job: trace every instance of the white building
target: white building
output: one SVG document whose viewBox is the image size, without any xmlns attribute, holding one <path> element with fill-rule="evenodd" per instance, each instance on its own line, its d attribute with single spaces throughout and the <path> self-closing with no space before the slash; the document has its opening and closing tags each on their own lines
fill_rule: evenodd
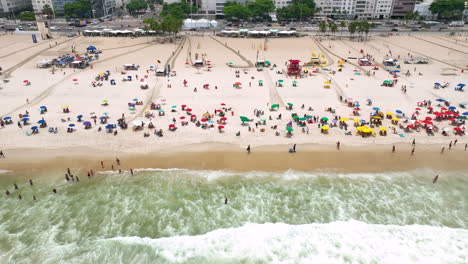
<svg viewBox="0 0 468 264">
<path fill-rule="evenodd" d="M 325 16 L 337 18 L 346 18 L 371 19 L 380 19 L 389 18 L 391 14 L 392 8 L 392 4 L 393 0 L 318 0 L 315 2 L 318 8 L 320 8 L 319 16 Z"/>
<path fill-rule="evenodd" d="M 32 0 L 32 4 L 34 13 L 42 13 L 43 8 L 45 5 L 49 5 L 52 10 L 54 9 L 53 6 L 52 0 Z"/>
<path fill-rule="evenodd" d="M 414 12 L 418 12 L 420 16 L 424 17 L 425 18 L 431 18 L 433 15 L 431 11 L 429 10 L 431 3 L 432 5 L 433 0 L 426 0 L 420 3 L 416 3 L 414 8 Z"/>
<path fill-rule="evenodd" d="M 32 5 L 31 0 L 0 0 L 0 14 L 2 14 L 4 15 L 9 13 L 18 11 L 24 9 L 30 8 Z"/>
</svg>

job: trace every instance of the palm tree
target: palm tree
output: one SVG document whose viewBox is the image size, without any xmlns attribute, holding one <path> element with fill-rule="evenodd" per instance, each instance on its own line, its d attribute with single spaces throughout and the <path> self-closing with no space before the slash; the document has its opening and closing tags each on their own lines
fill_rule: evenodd
<svg viewBox="0 0 468 264">
<path fill-rule="evenodd" d="M 336 32 L 338 28 L 338 25 L 332 22 L 330 22 L 329 21 L 328 26 L 333 35 L 335 35 Z"/>
<path fill-rule="evenodd" d="M 358 28 L 358 22 L 354 21 L 348 24 L 348 30 L 350 33 L 350 38 L 353 38 L 354 32 L 355 34 Z"/>
<path fill-rule="evenodd" d="M 345 22 L 343 20 L 339 25 L 340 29 L 341 37 L 343 33 L 343 28 L 344 30 L 347 26 Z"/>
<path fill-rule="evenodd" d="M 327 30 L 327 23 L 325 22 L 320 22 L 319 27 L 319 31 L 322 32 L 322 33 L 324 36 Z"/>
</svg>

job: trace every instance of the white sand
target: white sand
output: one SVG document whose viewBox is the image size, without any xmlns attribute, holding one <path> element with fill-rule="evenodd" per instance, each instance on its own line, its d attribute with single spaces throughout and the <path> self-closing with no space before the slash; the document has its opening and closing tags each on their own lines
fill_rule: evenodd
<svg viewBox="0 0 468 264">
<path fill-rule="evenodd" d="M 398 128 L 399 133 L 405 134 L 404 139 L 392 134 L 367 138 L 356 137 L 352 121 L 348 122 L 352 136 L 345 136 L 344 131 L 338 127 L 331 128 L 328 135 L 321 134 L 317 124 L 309 124 L 309 134 L 302 133 L 300 128 L 294 124 L 294 134 L 292 138 L 285 137 L 285 126 L 291 119 L 291 113 L 325 116 L 332 120 L 334 115 L 323 110 L 327 107 L 334 107 L 338 116 L 351 118 L 352 109 L 339 102 L 340 95 L 345 99 L 350 97 L 361 103 L 361 118 L 368 120 L 372 107 L 377 106 L 384 112 L 402 110 L 409 115 L 413 112 L 417 102 L 430 99 L 436 107 L 435 98 L 445 98 L 455 105 L 468 101 L 468 95 L 453 90 L 454 84 L 466 82 L 466 74 L 459 71 L 457 76 L 444 76 L 440 74 L 442 68 L 453 67 L 440 61 L 460 67 L 464 67 L 468 58 L 468 43 L 461 37 L 450 37 L 441 35 L 376 37 L 367 42 L 321 39 L 321 44 L 339 57 L 359 56 L 359 49 L 374 56 L 379 64 L 391 49 L 395 59 L 400 55 L 402 61 L 410 51 L 414 56 L 430 56 L 441 61 L 432 60 L 428 65 L 406 65 L 401 61 L 401 73 L 411 70 L 412 77 L 400 77 L 398 85 L 392 88 L 380 86 L 383 80 L 393 77 L 380 68 L 374 76 L 354 75 L 355 70 L 362 71 L 351 64 L 345 64 L 343 71 L 335 74 L 322 70 L 317 74 L 298 79 L 298 87 L 291 87 L 295 79 L 275 72 L 286 68 L 285 61 L 290 59 L 309 60 L 311 53 L 325 54 L 330 70 L 336 70 L 338 58 L 327 52 L 322 52 L 311 37 L 283 39 L 269 39 L 268 50 L 263 51 L 263 39 L 237 39 L 217 37 L 221 44 L 207 36 L 189 37 L 175 62 L 176 77 L 156 77 L 152 71 L 147 79 L 150 89 L 140 90 L 138 81 L 122 83 L 121 66 L 126 63 L 134 63 L 142 66 L 139 71 L 130 71 L 127 75 L 143 77 L 150 65 L 157 66 L 157 59 L 164 64 L 176 49 L 178 44 L 147 44 L 148 38 L 125 38 L 79 37 L 71 40 L 64 37 L 33 45 L 29 36 L 0 36 L 0 49 L 1 65 L 5 71 L 26 59 L 25 64 L 12 72 L 8 84 L 0 83 L 0 117 L 11 116 L 15 122 L 0 130 L 0 149 L 27 148 L 55 148 L 88 146 L 95 149 L 142 152 L 162 150 L 173 147 L 205 142 L 233 143 L 243 147 L 249 144 L 253 146 L 278 144 L 307 143 L 334 143 L 339 140 L 344 144 L 354 145 L 367 144 L 385 144 L 409 142 L 415 138 L 420 143 L 435 144 L 446 143 L 457 138 L 463 144 L 464 138 L 450 134 L 447 138 L 438 133 L 431 138 L 423 131 L 406 134 Z M 99 60 L 92 62 L 94 69 L 77 70 L 65 69 L 52 74 L 49 69 L 36 69 L 36 62 L 43 58 L 51 59 L 70 52 L 72 44 L 82 53 L 89 44 L 103 50 Z M 219 133 L 217 128 L 204 130 L 191 123 L 187 126 L 180 126 L 180 116 L 188 116 L 179 106 L 186 103 L 199 117 L 207 110 L 211 113 L 220 108 L 221 102 L 232 108 L 233 115 L 229 112 L 225 133 Z M 138 98 L 146 104 L 151 100 L 162 104 L 167 114 L 163 117 L 156 116 L 152 121 L 156 128 L 165 130 L 164 137 L 156 137 L 147 127 L 142 131 L 135 132 L 130 129 L 132 120 L 150 121 L 142 115 L 146 109 L 138 105 L 135 112 L 128 110 L 127 103 L 132 102 L 133 98 Z M 92 111 L 99 116 L 108 111 L 110 118 L 109 123 L 114 123 L 124 113 L 129 123 L 129 130 L 118 130 L 118 136 L 98 131 L 96 126 L 89 130 L 84 130 L 83 125 L 76 120 L 77 115 L 84 114 L 84 121 L 93 121 L 89 118 Z M 43 127 L 38 135 L 26 136 L 24 131 L 30 131 L 29 125 L 20 129 L 16 124 L 20 113 L 24 114 L 27 109 L 30 113 L 32 126 L 44 116 L 50 127 L 58 127 L 59 134 L 50 134 Z M 244 74 L 243 69 L 231 68 L 226 64 L 247 65 L 240 57 L 221 43 L 225 43 L 254 63 L 258 52 L 260 58 L 268 60 L 277 65 L 277 69 L 258 72 L 255 68 L 245 69 L 249 74 Z M 242 126 L 238 116 L 254 118 L 253 111 L 257 108 L 265 111 L 263 118 L 273 117 L 272 121 L 268 120 L 266 126 L 260 126 L 254 132 L 248 132 L 248 126 Z M 187 64 L 190 52 L 192 61 L 196 53 L 205 53 L 213 68 L 209 72 L 206 67 L 199 70 Z M 102 87 L 92 87 L 91 83 L 96 75 L 106 70 L 111 70 L 111 79 L 117 79 L 117 86 L 112 86 L 106 81 Z M 267 107 L 267 103 L 284 105 L 288 103 L 294 103 L 294 111 L 288 111 L 281 107 L 280 111 L 270 112 Z M 451 82 L 450 88 L 433 90 L 433 82 Z M 178 131 L 170 133 L 167 129 L 173 118 L 177 119 Z M 77 125 L 75 133 L 65 133 L 69 122 Z M 333 79 L 332 89 L 323 89 L 323 81 Z M 448 121 L 434 123 L 440 128 L 445 127 L 453 128 Z M 66 114 L 62 113 L 61 105 L 69 105 L 72 113 Z M 37 108 L 44 105 L 50 110 L 41 116 Z M 275 131 L 269 128 L 276 124 L 282 136 L 275 136 Z M 275 87 L 275 81 L 284 80 L 284 87 Z M 233 88 L 233 82 L 242 82 L 242 89 Z M 367 97 L 373 100 L 373 106 L 365 106 Z M 399 88 L 407 84 L 408 91 L 405 95 Z M 235 78 L 234 70 L 241 70 L 241 78 Z M 100 105 L 102 99 L 110 100 L 108 106 Z M 25 79 L 32 81 L 31 87 L 23 84 Z M 150 138 L 143 138 L 143 132 L 151 132 Z M 258 80 L 264 80 L 264 87 L 258 87 Z M 275 120 L 279 112 L 283 115 L 283 120 Z M 172 105 L 177 105 L 177 112 L 170 111 Z M 188 87 L 183 87 L 183 79 L 188 80 Z M 203 84 L 210 84 L 209 89 L 202 89 Z M 259 132 L 260 127 L 267 128 L 265 133 Z M 385 120 L 383 124 L 389 128 L 390 122 Z M 234 136 L 237 131 L 241 131 L 241 137 Z M 69 117 L 71 122 L 59 121 Z M 79 79 L 78 84 L 74 84 L 73 78 Z M 427 41 L 450 47 L 445 48 Z M 306 110 L 310 106 L 314 108 L 311 112 Z M 256 128 L 253 121 L 249 126 Z M 299 109 L 304 103 L 305 109 Z M 28 97 L 30 104 L 25 104 Z M 468 110 L 460 109 L 462 113 Z"/>
</svg>

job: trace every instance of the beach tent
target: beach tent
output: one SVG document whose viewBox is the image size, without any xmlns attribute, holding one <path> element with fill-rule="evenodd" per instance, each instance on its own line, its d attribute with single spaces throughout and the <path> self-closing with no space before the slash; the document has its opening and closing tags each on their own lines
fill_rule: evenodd
<svg viewBox="0 0 468 264">
<path fill-rule="evenodd" d="M 218 22 L 215 20 L 211 20 L 210 22 L 210 26 L 212 27 L 216 27 L 214 28 L 218 27 Z"/>
<path fill-rule="evenodd" d="M 40 68 L 45 68 L 50 66 L 52 62 L 51 60 L 43 59 L 37 62 L 37 67 Z"/>
<path fill-rule="evenodd" d="M 194 19 L 185 19 L 183 22 L 183 28 L 189 29 L 192 28 L 204 28 L 217 27 L 217 22 L 213 20 L 211 21 L 210 21 L 206 19 L 192 20 Z"/>
</svg>

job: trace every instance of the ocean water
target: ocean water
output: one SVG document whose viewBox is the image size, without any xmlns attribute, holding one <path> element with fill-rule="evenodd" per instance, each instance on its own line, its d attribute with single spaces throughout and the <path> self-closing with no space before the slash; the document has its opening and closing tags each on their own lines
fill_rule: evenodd
<svg viewBox="0 0 468 264">
<path fill-rule="evenodd" d="M 66 182 L 61 173 L 52 172 L 46 177 L 38 177 L 31 188 L 27 176 L 5 171 L 0 177 L 0 243 L 0 263 L 317 263 L 468 263 L 468 172 L 438 172 L 427 170 L 373 174 L 346 174 L 335 172 L 241 172 L 143 169 L 136 171 L 134 176 L 109 172 L 98 173 L 91 179 L 80 175 L 80 182 Z M 432 178 L 436 173 L 440 175 L 439 182 L 433 185 Z M 13 192 L 9 197 L 3 193 L 7 189 Z M 20 190 L 12 188 L 16 181 Z M 51 192 L 56 187 L 58 194 Z M 229 204 L 223 204 L 226 197 Z"/>
</svg>

